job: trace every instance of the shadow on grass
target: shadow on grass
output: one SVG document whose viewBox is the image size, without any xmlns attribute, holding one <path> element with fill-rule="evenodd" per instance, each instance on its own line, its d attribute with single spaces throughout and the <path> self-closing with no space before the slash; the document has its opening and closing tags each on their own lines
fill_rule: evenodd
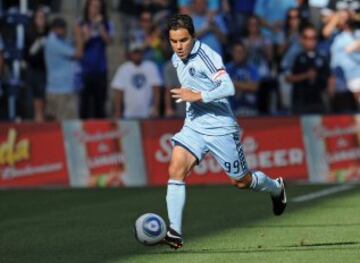
<svg viewBox="0 0 360 263">
<path fill-rule="evenodd" d="M 0 242 L 2 249 L 2 256 L 6 262 L 53 262 L 101 263 L 125 260 L 130 257 L 139 255 L 170 254 L 174 251 L 165 251 L 160 247 L 151 248 L 151 253 L 148 247 L 144 247 L 135 241 L 132 228 L 135 219 L 141 214 L 147 212 L 155 212 L 166 218 L 165 196 L 166 188 L 135 188 L 133 189 L 81 190 L 32 191 L 8 191 L 0 192 Z M 229 186 L 211 186 L 207 187 L 188 187 L 187 202 L 184 219 L 184 233 L 187 241 L 219 233 L 223 231 L 237 227 L 246 228 L 285 228 L 328 227 L 343 227 L 347 224 L 280 224 L 262 224 L 268 218 L 273 218 L 270 199 L 268 195 L 238 190 Z M 250 253 L 284 251 L 303 249 L 334 249 L 338 246 L 345 247 L 360 244 L 354 240 L 340 243 L 318 243 L 266 248 L 259 247 L 235 249 L 186 249 L 175 252 L 177 253 Z M 297 211 L 318 205 L 324 200 L 354 194 L 358 187 L 348 191 L 324 198 L 304 203 L 290 203 L 283 217 Z M 300 186 L 290 185 L 288 191 L 289 198 L 328 187 L 326 186 Z M 359 226 L 355 222 L 347 226 Z M 256 222 L 261 222 L 260 226 L 256 226 Z"/>
</svg>

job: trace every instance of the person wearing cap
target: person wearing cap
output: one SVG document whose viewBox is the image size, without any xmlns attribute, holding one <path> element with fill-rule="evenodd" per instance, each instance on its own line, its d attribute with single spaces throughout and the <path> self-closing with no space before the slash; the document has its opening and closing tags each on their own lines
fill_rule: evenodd
<svg viewBox="0 0 360 263">
<path fill-rule="evenodd" d="M 77 102 L 77 97 L 75 91 L 76 87 L 76 75 L 78 68 L 77 60 L 81 58 L 82 54 L 82 42 L 79 34 L 76 34 L 76 48 L 66 40 L 67 26 L 65 20 L 61 18 L 55 18 L 51 24 L 51 30 L 49 35 L 46 40 L 45 49 L 45 58 L 47 73 L 47 81 L 46 88 L 47 92 L 46 99 L 46 114 L 57 120 L 73 119 L 78 117 Z"/>
<path fill-rule="evenodd" d="M 155 63 L 147 60 L 143 60 L 143 44 L 138 42 L 132 42 L 129 46 L 128 60 L 118 68 L 112 81 L 111 86 L 114 91 L 114 95 L 115 118 L 142 118 L 157 117 L 159 114 L 159 94 L 162 81 L 157 67 Z"/>
</svg>

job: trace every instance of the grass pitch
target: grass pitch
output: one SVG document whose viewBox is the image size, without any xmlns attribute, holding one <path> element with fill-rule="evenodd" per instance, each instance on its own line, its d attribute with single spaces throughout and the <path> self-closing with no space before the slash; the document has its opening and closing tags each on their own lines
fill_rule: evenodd
<svg viewBox="0 0 360 263">
<path fill-rule="evenodd" d="M 309 186 L 291 185 L 287 188 L 289 203 L 284 216 L 276 217 L 272 215 L 270 198 L 266 194 L 241 191 L 229 186 L 188 187 L 184 224 L 185 245 L 182 249 L 174 251 L 164 246 L 144 247 L 135 240 L 132 229 L 134 221 L 140 214 L 147 212 L 160 213 L 166 220 L 165 188 L 145 188 L 94 190 L 54 190 L 0 191 L 0 263 L 22 262 L 43 263 L 69 262 L 73 263 L 164 262 L 315 262 L 360 262 L 360 190 L 359 186 L 347 191 L 300 203 L 291 202 L 291 198 L 324 189 L 331 186 Z"/>
</svg>

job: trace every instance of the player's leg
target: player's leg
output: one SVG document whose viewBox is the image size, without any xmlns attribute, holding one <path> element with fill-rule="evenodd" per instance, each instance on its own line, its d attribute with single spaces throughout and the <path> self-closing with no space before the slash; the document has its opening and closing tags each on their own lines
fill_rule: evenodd
<svg viewBox="0 0 360 263">
<path fill-rule="evenodd" d="M 270 193 L 273 203 L 273 210 L 276 215 L 280 214 L 284 211 L 286 204 L 285 190 L 282 178 L 272 179 L 260 171 L 251 172 L 248 168 L 242 146 L 240 142 L 238 134 L 230 134 L 228 135 L 212 137 L 207 137 L 207 147 L 223 168 L 224 170 L 232 180 L 233 184 L 240 189 L 251 189 L 255 191 L 266 192 Z"/>
<path fill-rule="evenodd" d="M 200 136 L 192 130 L 184 127 L 180 132 L 173 137 L 174 148 L 173 149 L 172 156 L 169 167 L 169 179 L 167 189 L 167 194 L 166 198 L 168 214 L 170 226 L 164 241 L 173 248 L 177 248 L 181 247 L 183 243 L 182 238 L 182 217 L 186 199 L 185 178 L 191 171 L 194 166 L 200 161 L 203 155 L 205 144 Z"/>
<path fill-rule="evenodd" d="M 195 156 L 182 146 L 176 145 L 173 150 L 172 155 L 171 161 L 169 167 L 169 179 L 167 189 L 167 195 L 166 197 L 168 213 L 170 223 L 170 227 L 180 234 L 182 233 L 182 216 L 183 210 L 185 203 L 186 194 L 185 189 L 185 183 L 184 179 L 194 166 L 196 164 L 197 160 Z"/>
</svg>

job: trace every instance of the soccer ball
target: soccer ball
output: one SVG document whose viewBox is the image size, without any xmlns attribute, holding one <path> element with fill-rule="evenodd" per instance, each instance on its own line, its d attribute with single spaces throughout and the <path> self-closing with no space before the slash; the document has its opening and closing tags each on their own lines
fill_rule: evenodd
<svg viewBox="0 0 360 263">
<path fill-rule="evenodd" d="M 153 245 L 157 244 L 162 240 L 164 239 L 167 230 L 165 222 L 162 217 L 156 214 L 152 213 L 147 213 L 142 215 L 136 220 L 134 228 L 135 230 L 135 236 L 137 240 L 141 243 L 145 245 Z"/>
</svg>

